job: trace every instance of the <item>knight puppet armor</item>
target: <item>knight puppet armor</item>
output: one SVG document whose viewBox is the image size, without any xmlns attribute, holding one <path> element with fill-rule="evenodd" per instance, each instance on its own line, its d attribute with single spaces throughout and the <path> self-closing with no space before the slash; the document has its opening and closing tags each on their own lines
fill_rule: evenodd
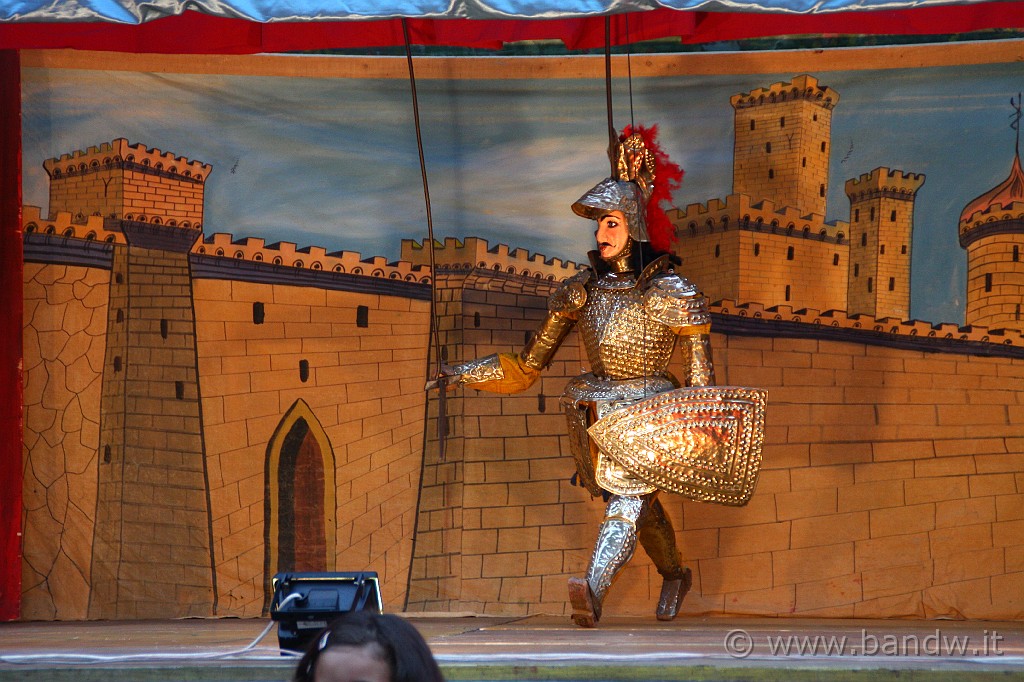
<svg viewBox="0 0 1024 682">
<path fill-rule="evenodd" d="M 494 355 L 442 369 L 449 382 L 487 391 L 511 394 L 528 388 L 550 363 L 563 340 L 575 327 L 585 347 L 591 371 L 569 381 L 562 397 L 579 482 L 594 496 L 603 496 L 608 502 L 585 578 L 570 578 L 568 588 L 575 623 L 592 628 L 601 616 L 601 605 L 617 573 L 629 561 L 639 540 L 664 580 L 655 613 L 660 620 L 674 619 L 691 584 L 691 572 L 681 562 L 673 528 L 657 496 L 667 490 L 705 501 L 743 504 L 752 492 L 760 459 L 760 435 L 763 431 L 763 394 L 749 389 L 716 388 L 710 341 L 710 317 L 706 300 L 693 284 L 675 272 L 671 256 L 652 245 L 648 235 L 648 210 L 656 177 L 656 160 L 650 131 L 626 132 L 618 144 L 614 176 L 601 182 L 571 205 L 577 215 L 596 221 L 597 249 L 589 253 L 591 265 L 563 283 L 549 298 L 548 315 L 521 353 Z M 668 369 L 677 346 L 681 352 L 683 370 L 677 379 Z M 681 179 L 681 171 L 673 165 L 667 176 Z"/>
</svg>

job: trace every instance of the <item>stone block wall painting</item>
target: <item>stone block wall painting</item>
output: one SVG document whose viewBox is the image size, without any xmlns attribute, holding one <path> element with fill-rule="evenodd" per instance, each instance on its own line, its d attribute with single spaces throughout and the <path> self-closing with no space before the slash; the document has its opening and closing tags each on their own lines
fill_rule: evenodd
<svg viewBox="0 0 1024 682">
<path fill-rule="evenodd" d="M 265 615 L 271 576 L 286 570 L 378 572 L 387 610 L 566 613 L 565 579 L 583 570 L 604 505 L 568 480 L 574 468 L 558 396 L 587 360 L 572 335 L 540 382 L 516 397 L 454 391 L 443 406 L 422 391 L 432 365 L 431 330 L 436 328 L 443 362 L 521 349 L 545 314 L 548 296 L 583 264 L 593 230 L 567 207 L 606 172 L 603 79 L 557 79 L 566 64 L 552 59 L 509 80 L 450 62 L 420 84 L 436 235 L 431 264 L 404 71 L 366 78 L 352 60 L 317 59 L 321 72 L 296 74 L 297 57 L 228 60 L 224 75 L 196 75 L 186 57 L 148 57 L 135 67 L 82 68 L 69 54 L 24 67 L 24 315 L 25 397 L 23 619 L 155 618 Z M 684 613 L 848 617 L 1024 618 L 1024 365 L 1022 196 L 1013 194 L 1020 168 L 1003 105 L 1024 69 L 1013 45 L 976 67 L 953 52 L 920 70 L 890 70 L 884 49 L 829 70 L 808 53 L 800 71 L 755 70 L 723 55 L 720 74 L 692 77 L 667 62 L 634 82 L 640 107 L 688 173 L 671 212 L 681 270 L 711 299 L 718 381 L 769 389 L 764 471 L 750 504 L 733 510 L 664 496 L 694 582 Z M 633 614 L 661 581 L 639 555 L 606 605 L 607 613 Z M 969 151 L 923 144 L 955 128 Z M 116 107 L 128 91 L 147 107 Z M 961 92 L 952 108 L 934 93 Z"/>
<path fill-rule="evenodd" d="M 91 577 L 91 547 L 94 530 L 97 489 L 97 466 L 102 454 L 99 444 L 102 384 L 107 319 L 108 289 L 106 273 L 82 267 L 25 263 L 24 341 L 25 403 L 24 443 L 28 455 L 24 465 L 24 535 L 36 540 L 25 544 L 23 567 L 24 599 L 36 605 L 23 615 L 34 618 L 86 618 Z"/>
<path fill-rule="evenodd" d="M 334 571 L 339 564 L 358 570 L 376 569 L 399 601 L 408 563 L 420 441 L 428 284 L 423 269 L 367 261 L 354 254 L 327 257 L 274 247 L 250 250 L 249 268 L 238 273 L 236 254 L 200 239 L 203 220 L 203 184 L 211 166 L 119 139 L 47 161 L 53 203 L 67 224 L 58 238 L 54 224 L 28 211 L 26 229 L 28 301 L 36 301 L 24 332 L 31 346 L 27 427 L 40 435 L 26 440 L 29 475 L 26 529 L 51 524 L 58 533 L 31 532 L 25 564 L 25 615 L 40 618 L 176 617 L 213 614 L 260 615 L 269 604 L 269 578 L 281 571 Z M 78 582 L 70 601 L 61 590 Z"/>
</svg>

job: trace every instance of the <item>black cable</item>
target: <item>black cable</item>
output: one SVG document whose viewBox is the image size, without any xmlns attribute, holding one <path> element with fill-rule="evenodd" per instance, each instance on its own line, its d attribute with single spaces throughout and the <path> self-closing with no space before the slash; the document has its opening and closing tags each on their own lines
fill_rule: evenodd
<svg viewBox="0 0 1024 682">
<path fill-rule="evenodd" d="M 628 83 L 629 93 L 630 115 L 631 129 L 635 131 L 634 105 L 631 63 L 631 47 L 629 31 L 628 13 L 624 15 L 625 25 L 625 32 L 627 64 Z"/>
<path fill-rule="evenodd" d="M 432 376 L 431 367 L 431 349 L 433 349 L 439 370 L 442 361 L 440 349 L 439 329 L 436 323 L 437 315 L 437 275 L 435 257 L 435 245 L 428 183 L 423 146 L 414 69 L 407 20 L 403 17 L 402 24 L 410 82 L 414 121 L 424 195 L 428 232 L 428 252 L 431 275 L 430 328 L 427 352 L 426 375 L 428 379 Z M 424 476 L 427 463 L 428 427 L 430 399 L 427 392 L 424 402 L 422 449 L 422 457 L 412 537 L 412 550 L 407 580 L 404 609 L 408 609 L 412 583 L 414 578 L 413 569 L 415 558 L 420 516 Z M 446 426 L 439 419 L 438 426 L 439 460 L 443 460 L 445 451 Z M 444 411 L 440 407 L 445 401 L 445 385 L 439 385 L 439 414 L 443 415 Z"/>
<path fill-rule="evenodd" d="M 629 17 L 628 13 L 624 15 L 624 22 L 627 65 L 627 74 L 630 112 L 630 126 L 632 133 L 636 133 L 631 62 L 631 46 L 629 32 Z M 637 277 L 639 281 L 647 266 L 644 242 L 637 242 L 636 246 L 639 250 L 638 264 L 639 262 Z M 647 395 L 649 374 L 647 364 L 647 357 L 644 353 L 643 358 L 644 394 Z M 642 318 L 642 326 L 644 338 L 647 338 L 647 315 Z M 645 231 L 648 230 L 644 219 Z M 646 213 L 646 206 L 641 210 Z M 648 240 L 651 238 L 648 233 Z"/>
<path fill-rule="evenodd" d="M 416 85 L 407 18 L 402 18 L 402 26 L 410 81 L 415 130 L 424 196 L 429 246 L 428 251 L 431 274 L 430 323 L 430 347 L 432 347 L 438 368 L 442 362 L 440 338 L 437 323 L 437 274 L 435 256 L 435 245 L 428 179 L 425 161 Z M 442 384 L 439 388 L 439 417 L 438 426 L 439 458 L 443 460 L 447 427 L 443 406 L 445 399 L 445 388 Z M 428 347 L 427 376 L 431 377 L 430 366 L 430 349 Z"/>
<path fill-rule="evenodd" d="M 618 134 L 613 121 L 612 86 L 611 43 L 611 15 L 605 15 L 605 79 L 606 101 L 607 118 L 609 141 L 608 153 L 611 169 L 611 176 L 614 177 L 616 172 L 616 160 L 615 156 Z"/>
</svg>

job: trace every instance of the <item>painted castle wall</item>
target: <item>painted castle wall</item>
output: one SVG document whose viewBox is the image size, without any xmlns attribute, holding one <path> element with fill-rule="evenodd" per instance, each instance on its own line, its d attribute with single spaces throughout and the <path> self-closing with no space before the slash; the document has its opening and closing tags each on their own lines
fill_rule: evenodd
<svg viewBox="0 0 1024 682">
<path fill-rule="evenodd" d="M 97 486 L 101 389 L 105 350 L 109 272 L 85 267 L 26 263 L 24 271 L 24 496 L 23 531 L 25 540 L 22 567 L 22 618 L 32 620 L 87 618 Z"/>
<path fill-rule="evenodd" d="M 1019 392 L 1024 386 L 1024 362 L 1020 359 L 949 355 L 826 340 L 715 335 L 715 359 L 721 383 L 767 387 L 769 400 L 763 474 L 753 499 L 746 508 L 731 509 L 669 498 L 669 512 L 677 523 L 683 555 L 693 567 L 699 591 L 683 605 L 689 613 L 784 614 L 836 617 L 926 617 L 1019 618 L 1024 612 L 1024 477 L 1019 473 L 1024 459 Z M 648 605 L 656 583 L 638 591 Z M 612 596 L 624 608 L 633 608 L 627 594 Z"/>
<path fill-rule="evenodd" d="M 52 214 L 63 212 L 82 217 L 94 215 L 120 219 L 144 219 L 156 217 L 160 223 L 200 228 L 203 216 L 204 183 L 213 167 L 138 144 L 131 144 L 123 137 L 113 141 L 46 160 L 43 165 L 50 177 L 49 209 Z"/>
<path fill-rule="evenodd" d="M 733 191 L 724 202 L 718 199 L 668 211 L 678 239 L 674 249 L 690 278 L 698 282 L 710 300 L 731 299 L 818 309 L 833 309 L 877 316 L 910 319 L 910 261 L 915 197 L 925 176 L 880 167 L 846 182 L 845 189 L 850 202 L 850 221 L 825 222 L 833 111 L 840 100 L 839 93 L 806 74 L 737 95 L 729 99 L 734 111 Z"/>
<path fill-rule="evenodd" d="M 569 483 L 574 469 L 558 399 L 567 380 L 586 370 L 578 339 L 571 335 L 540 382 L 520 396 L 500 396 L 459 389 L 441 400 L 424 394 L 431 320 L 427 286 L 436 277 L 440 358 L 450 362 L 520 349 L 546 311 L 546 296 L 578 265 L 474 238 L 435 243 L 438 270 L 432 274 L 425 245 L 406 239 L 400 261 L 222 234 L 201 237 L 203 184 L 210 166 L 119 140 L 49 160 L 52 216 L 25 208 L 25 616 L 41 619 L 202 615 L 258 616 L 267 609 L 269 577 L 283 568 L 378 571 L 387 610 L 470 611 L 499 614 L 566 613 L 565 579 L 584 571 L 604 505 Z M 830 116 L 839 95 L 807 75 L 734 97 L 737 138 L 734 194 L 669 212 L 679 235 L 680 270 L 713 300 L 715 359 L 719 382 L 767 388 L 769 400 L 764 472 L 751 504 L 737 510 L 663 496 L 696 583 L 683 608 L 691 614 L 1021 618 L 1024 589 L 1024 348 L 1012 265 L 1004 274 L 991 264 L 1018 261 L 999 235 L 976 237 L 969 254 L 969 327 L 907 322 L 913 198 L 924 177 L 880 167 L 847 183 L 852 220 L 824 223 Z M 650 615 L 661 581 L 640 551 L 606 602 L 607 614 Z"/>
<path fill-rule="evenodd" d="M 214 585 L 211 573 L 208 485 L 200 411 L 192 285 L 186 243 L 177 249 L 153 248 L 135 244 L 113 248 L 106 358 L 104 373 L 98 492 L 89 615 L 99 619 L 164 617 L 169 613 L 187 616 L 207 615 Z"/>
<path fill-rule="evenodd" d="M 217 613 L 258 616 L 265 607 L 265 569 L 274 574 L 279 568 L 266 563 L 276 541 L 265 526 L 267 519 L 280 511 L 269 508 L 268 447 L 283 419 L 299 400 L 307 406 L 328 439 L 336 478 L 336 509 L 326 510 L 335 523 L 329 570 L 376 570 L 381 578 L 386 607 L 397 610 L 403 604 L 411 552 L 422 446 L 423 384 L 430 304 L 396 297 L 314 289 L 306 287 L 209 279 L 196 282 L 197 339 L 218 588 Z M 360 307 L 366 310 L 365 326 L 360 325 Z M 254 308 L 263 311 L 259 322 L 254 321 Z"/>
<path fill-rule="evenodd" d="M 851 204 L 850 233 L 850 267 L 847 298 L 849 310 L 871 315 L 910 319 L 910 273 L 914 202 L 917 192 L 924 183 L 924 175 L 906 174 L 879 167 L 870 173 L 847 181 L 845 189 Z"/>
<path fill-rule="evenodd" d="M 1019 158 L 1019 131 L 1009 174 L 1005 180 L 967 204 L 961 212 L 958 227 L 959 243 L 967 252 L 967 289 L 965 318 L 968 323 L 1019 330 L 1024 329 L 1024 321 L 1021 316 L 1021 300 L 1024 295 L 1024 265 L 1021 256 L 1024 245 L 1024 172 Z M 1019 128 L 1019 110 L 1018 117 L 1011 127 Z"/>
<path fill-rule="evenodd" d="M 411 609 L 429 611 L 455 611 L 460 599 L 461 554 L 463 525 L 463 494 L 465 437 L 460 428 L 464 402 L 457 393 L 446 393 L 444 403 L 437 399 L 429 401 L 423 426 L 426 434 L 422 451 L 422 472 L 414 554 L 412 558 L 407 601 Z M 462 344 L 463 287 L 470 269 L 452 270 L 436 279 L 437 343 L 442 360 L 458 360 L 454 350 Z M 444 437 L 444 448 L 439 447 L 439 433 Z"/>
<path fill-rule="evenodd" d="M 441 242 L 435 241 L 434 250 L 435 262 L 439 270 L 467 270 L 473 268 L 482 268 L 551 281 L 559 281 L 574 274 L 580 266 L 576 262 L 547 257 L 542 254 L 532 253 L 524 249 L 512 248 L 502 243 L 491 247 L 487 241 L 476 237 L 471 237 L 461 240 L 448 237 Z M 426 241 L 407 240 L 402 240 L 400 262 L 408 262 L 420 267 L 429 268 L 430 254 Z"/>
<path fill-rule="evenodd" d="M 730 102 L 734 110 L 734 150 L 733 193 L 768 199 L 777 205 L 798 207 L 807 212 L 825 216 L 831 146 L 831 115 L 840 98 L 835 90 L 819 83 L 813 76 L 803 75 L 793 79 L 732 96 Z"/>
<path fill-rule="evenodd" d="M 761 386 L 770 392 L 763 478 L 749 506 L 733 509 L 663 497 L 698 586 L 683 605 L 688 613 L 1020 618 L 1024 560 L 1024 436 L 1021 432 L 1024 373 L 1020 336 L 969 329 L 726 303 L 715 307 L 715 360 L 720 382 Z M 408 608 L 506 613 L 565 613 L 564 578 L 583 570 L 604 505 L 568 482 L 573 470 L 557 400 L 567 378 L 583 370 L 579 343 L 571 337 L 542 381 L 524 395 L 505 397 L 459 389 L 447 402 L 450 435 L 443 460 L 437 455 L 433 418 L 418 511 L 416 506 L 423 410 L 421 387 L 429 316 L 425 301 L 200 277 L 194 283 L 198 361 L 215 556 L 217 615 L 256 615 L 261 612 L 267 556 L 268 453 L 299 399 L 320 426 L 336 461 L 335 570 L 373 569 L 382 573 L 388 609 L 401 608 L 409 565 L 412 572 Z M 47 530 L 54 509 L 83 509 L 95 498 L 99 416 L 93 400 L 78 436 L 71 420 L 57 427 L 50 397 L 63 382 L 52 359 L 40 390 L 40 361 L 26 374 L 27 461 L 30 470 L 46 465 L 52 453 L 34 434 L 52 427 L 51 441 L 87 443 L 81 457 L 26 481 L 26 575 L 25 610 L 40 618 L 85 618 L 82 594 L 90 584 L 89 514 Z M 441 273 L 443 342 L 450 360 L 519 348 L 542 315 L 551 282 L 479 268 Z M 96 393 L 106 318 L 107 271 L 30 263 L 26 277 L 37 303 L 26 325 L 26 358 L 55 357 L 56 320 L 67 321 L 57 291 L 92 301 L 91 333 L 79 332 L 74 343 L 91 349 L 90 390 L 65 393 L 64 406 Z M 645 615 L 653 603 L 659 580 L 641 551 L 610 595 L 606 613 Z M 252 320 L 256 303 L 263 303 L 263 323 Z"/>
<path fill-rule="evenodd" d="M 668 212 L 677 227 L 678 240 L 674 251 L 681 261 L 681 271 L 699 286 L 711 300 L 756 300 L 771 305 L 788 305 L 820 309 L 833 309 L 845 299 L 849 245 L 845 242 L 844 225 L 827 225 L 818 217 L 801 216 L 793 209 L 778 210 L 767 200 L 755 204 L 745 195 L 730 195 L 725 202 L 714 200 L 705 205 L 697 204 Z"/>
<path fill-rule="evenodd" d="M 413 610 L 467 610 L 508 613 L 561 612 L 564 600 L 564 582 L 557 588 L 566 568 L 565 551 L 577 541 L 570 520 L 579 504 L 561 494 L 561 482 L 569 479 L 574 465 L 561 454 L 568 451 L 565 423 L 558 400 L 568 379 L 580 373 L 581 352 L 576 335 L 572 333 L 541 380 L 523 394 L 504 396 L 459 390 L 445 402 L 450 425 L 443 458 L 439 456 L 435 427 L 426 456 L 424 486 L 409 608 Z M 519 350 L 546 314 L 546 297 L 555 287 L 555 283 L 482 268 L 438 273 L 442 293 L 441 322 L 443 350 L 454 361 Z M 432 400 L 431 422 L 437 418 L 437 400 Z"/>
<path fill-rule="evenodd" d="M 275 431 L 298 402 L 306 404 L 327 438 L 335 464 L 336 508 L 326 511 L 335 522 L 328 570 L 377 570 L 388 609 L 402 609 L 411 557 L 422 444 L 423 393 L 428 303 L 395 297 L 202 278 L 195 281 L 196 339 L 203 428 L 216 571 L 200 571 L 199 579 L 218 586 L 217 593 L 188 601 L 208 615 L 258 616 L 265 610 L 266 579 L 279 568 L 268 563 L 267 516 L 276 510 L 268 509 L 267 451 Z M 96 617 L 89 604 L 105 593 L 93 567 L 106 549 L 94 540 L 113 523 L 95 512 L 104 456 L 100 424 L 111 413 L 101 410 L 103 371 L 107 358 L 107 316 L 111 272 L 103 269 L 27 263 L 26 268 L 25 541 L 23 617 L 35 619 L 82 619 Z M 180 466 L 165 463 L 162 476 L 152 471 L 149 535 L 125 538 L 128 551 L 156 553 L 164 564 L 172 595 L 189 583 L 179 578 L 195 567 L 159 526 L 178 515 L 163 508 L 175 500 Z M 138 617 L 125 610 L 136 601 L 140 613 L 168 610 L 159 597 L 137 592 L 114 603 L 121 617 Z M 264 304 L 264 322 L 253 324 L 253 305 Z M 366 327 L 359 326 L 360 308 L 368 310 Z M 167 438 L 157 424 L 153 435 Z M 165 442 L 159 452 L 173 454 Z"/>
<path fill-rule="evenodd" d="M 714 357 L 720 383 L 768 388 L 769 402 L 764 468 L 754 499 L 744 508 L 717 507 L 663 494 L 686 563 L 694 569 L 695 588 L 682 607 L 690 615 L 795 615 L 829 617 L 925 617 L 1020 618 L 1024 610 L 1024 435 L 1019 426 L 1024 415 L 1024 358 L 946 352 L 960 334 L 955 326 L 868 324 L 861 317 L 717 306 L 713 310 L 718 327 L 734 330 L 714 334 Z M 422 573 L 412 608 L 477 611 L 497 614 L 568 613 L 564 580 L 585 570 L 604 504 L 569 483 L 575 465 L 565 446 L 563 417 L 551 409 L 567 378 L 579 372 L 580 350 L 575 342 L 562 350 L 541 386 L 511 398 L 462 388 L 451 444 L 461 437 L 461 477 L 446 511 L 421 509 L 421 514 L 438 513 L 432 535 L 448 540 L 417 566 Z M 640 550 L 606 599 L 605 614 L 650 616 L 661 580 Z M 494 307 L 464 302 L 459 318 L 468 321 L 481 311 L 480 329 L 505 324 L 464 357 L 515 349 L 523 342 Z M 926 350 L 877 345 L 878 332 L 919 339 Z M 821 328 L 849 330 L 851 339 L 818 338 Z M 443 561 L 444 580 L 430 581 L 431 560 Z M 443 519 L 457 519 L 458 530 L 445 537 Z M 486 285 L 479 280 L 462 291 L 477 291 Z"/>
</svg>

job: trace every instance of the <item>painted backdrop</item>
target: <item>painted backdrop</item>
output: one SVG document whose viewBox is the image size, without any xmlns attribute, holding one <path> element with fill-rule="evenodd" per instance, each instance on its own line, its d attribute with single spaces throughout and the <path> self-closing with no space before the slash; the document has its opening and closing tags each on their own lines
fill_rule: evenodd
<svg viewBox="0 0 1024 682">
<path fill-rule="evenodd" d="M 573 336 L 543 380 L 523 396 L 454 395 L 446 406 L 447 448 L 437 448 L 437 403 L 424 397 L 432 289 L 445 360 L 520 348 L 544 313 L 546 297 L 583 262 L 592 230 L 567 207 L 607 172 L 603 81 L 595 60 L 420 60 L 420 107 L 437 247 L 437 269 L 430 271 L 409 87 L 400 61 L 310 57 L 202 59 L 146 57 L 129 66 L 114 58 L 33 52 L 23 68 L 25 285 L 25 448 L 23 618 L 258 616 L 267 609 L 271 575 L 284 570 L 376 570 L 390 610 L 473 610 L 498 613 L 565 612 L 564 578 L 583 569 L 602 506 L 568 483 L 572 468 L 556 397 L 585 360 Z M 1020 171 L 1010 102 L 1024 76 L 1019 44 L 805 53 L 617 59 L 616 122 L 658 123 L 666 150 L 688 171 L 672 211 L 683 268 L 713 300 L 715 360 L 721 382 L 766 387 L 771 395 L 763 477 L 748 508 L 726 509 L 674 499 L 668 505 L 698 586 L 684 607 L 688 613 L 1013 618 L 1024 616 L 1024 351 Z M 647 603 L 658 576 L 640 556 L 608 608 L 626 614 Z"/>
</svg>

